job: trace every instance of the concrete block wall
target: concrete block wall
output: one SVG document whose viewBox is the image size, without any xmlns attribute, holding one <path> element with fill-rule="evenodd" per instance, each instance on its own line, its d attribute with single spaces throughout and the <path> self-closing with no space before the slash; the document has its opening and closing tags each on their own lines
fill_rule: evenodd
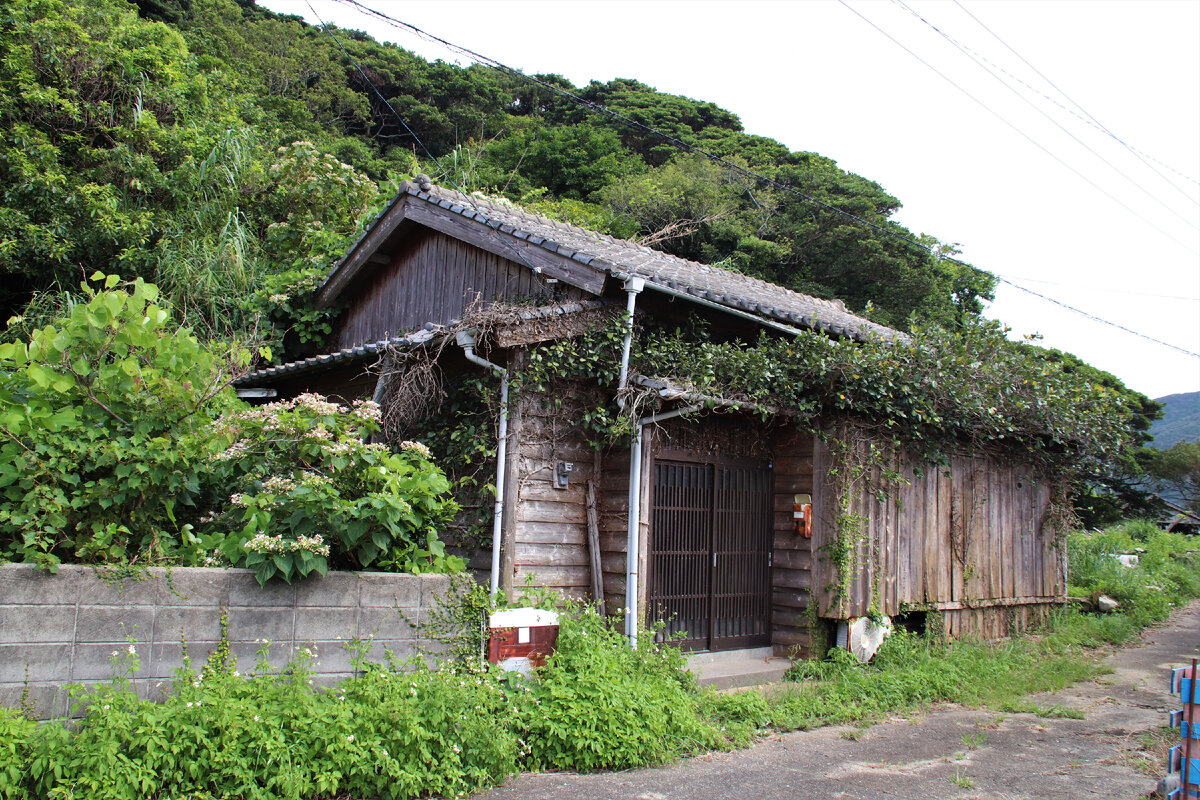
<svg viewBox="0 0 1200 800">
<path fill-rule="evenodd" d="M 102 682 L 113 678 L 112 654 L 134 644 L 141 666 L 132 678 L 141 697 L 159 698 L 182 663 L 184 641 L 193 666 L 198 669 L 219 644 L 221 611 L 227 611 L 229 645 L 243 674 L 253 669 L 263 639 L 270 641 L 269 660 L 276 669 L 286 664 L 300 646 L 316 650 L 318 680 L 327 685 L 352 675 L 347 639 L 372 640 L 371 660 L 384 661 L 386 649 L 401 659 L 438 650 L 438 643 L 420 638 L 418 628 L 450 583 L 446 576 L 379 573 L 332 573 L 293 585 L 271 583 L 261 588 L 250 570 L 197 568 L 153 569 L 131 578 L 118 579 L 90 567 L 64 566 L 54 575 L 25 564 L 0 564 L 0 705 L 16 707 L 25 691 L 42 719 L 64 716 L 71 710 L 66 686 Z"/>
</svg>

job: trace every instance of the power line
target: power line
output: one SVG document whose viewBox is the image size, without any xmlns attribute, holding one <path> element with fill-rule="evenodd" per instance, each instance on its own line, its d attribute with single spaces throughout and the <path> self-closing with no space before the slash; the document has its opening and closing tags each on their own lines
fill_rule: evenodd
<svg viewBox="0 0 1200 800">
<path fill-rule="evenodd" d="M 1094 182 L 1020 129 L 1014 124 L 964 88 L 849 4 L 846 0 L 838 0 L 840 4 L 849 10 L 910 55 L 953 86 L 1002 122 L 1022 137 L 1104 195 L 1169 239 L 1195 255 L 1200 253 L 1156 225 Z"/>
<path fill-rule="evenodd" d="M 1095 321 L 1115 328 L 1190 356 L 1200 359 L 1200 352 L 1191 351 L 1140 332 L 1122 325 L 1110 321 L 1018 284 L 1011 280 L 997 275 L 997 279 L 1007 285 Z"/>
<path fill-rule="evenodd" d="M 1125 295 L 1194 302 L 1200 303 L 1200 297 L 1172 295 L 1132 291 L 1124 288 L 1114 289 L 1092 286 L 1079 287 L 1086 291 L 1097 291 Z M 1040 279 L 1035 279 L 1022 276 L 998 275 L 996 277 L 1003 277 L 1013 281 L 1019 281 L 1025 283 L 1033 283 L 1056 286 L 1067 286 L 1071 284 Z"/>
<path fill-rule="evenodd" d="M 998 70 L 1028 88 L 1033 89 L 1012 75 L 968 48 L 942 30 L 901 0 L 892 0 L 934 31 L 969 58 L 1023 101 L 1077 143 L 1177 218 L 1195 229 L 1200 231 L 1200 226 L 1177 212 L 1167 204 L 1097 152 L 992 70 L 988 65 L 994 66 Z M 1200 200 L 1193 200 L 1199 206 Z"/>
<path fill-rule="evenodd" d="M 1188 181 L 1200 185 L 1200 181 L 1147 154 L 1120 138 L 1068 95 L 999 36 L 967 9 L 957 0 L 953 0 L 958 7 L 1042 79 L 1083 113 L 1087 117 L 1086 122 L 1106 134 L 1131 152 L 1170 185 L 1192 200 L 1193 198 L 1146 162 L 1146 158 L 1153 161 Z M 1062 106 L 1051 98 L 1046 98 L 1078 117 L 1080 116 Z"/>
<path fill-rule="evenodd" d="M 604 114 L 634 128 L 654 135 L 680 149 L 703 156 L 741 174 L 777 188 L 876 231 L 884 235 L 924 250 L 932 256 L 972 270 L 984 271 L 956 259 L 940 256 L 933 247 L 809 196 L 792 187 L 762 175 L 661 131 L 558 87 L 523 73 L 496 60 L 427 32 L 414 25 L 394 18 L 366 6 L 356 0 L 333 0 L 338 3 L 353 7 L 365 14 L 379 18 L 391 26 L 408 30 L 429 41 L 435 42 L 455 52 L 571 100 L 595 112 Z M 1193 352 L 1110 321 L 1019 285 L 999 275 L 994 275 L 996 280 L 1085 317 L 1199 359 L 1200 353 Z"/>
</svg>

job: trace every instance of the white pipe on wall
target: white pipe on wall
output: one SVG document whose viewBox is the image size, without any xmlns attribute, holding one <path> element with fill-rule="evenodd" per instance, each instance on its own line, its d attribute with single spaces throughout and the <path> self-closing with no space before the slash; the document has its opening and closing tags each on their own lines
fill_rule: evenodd
<svg viewBox="0 0 1200 800">
<path fill-rule="evenodd" d="M 644 279 L 634 276 L 625 279 L 625 287 L 627 294 L 626 318 L 625 323 L 626 327 L 623 342 L 618 381 L 618 404 L 624 410 L 624 397 L 623 393 L 627 385 L 630 356 L 634 323 L 634 316 L 637 296 L 645 287 Z"/>
<path fill-rule="evenodd" d="M 490 577 L 490 594 L 495 595 L 499 589 L 500 561 L 507 450 L 509 383 L 507 370 L 477 355 L 474 351 L 476 342 L 474 333 L 467 331 L 460 331 L 456 337 L 456 341 L 463 350 L 467 360 L 496 372 L 501 376 L 501 400 L 497 450 L 497 469 L 495 485 L 495 495 L 493 515 L 492 554 Z"/>
</svg>

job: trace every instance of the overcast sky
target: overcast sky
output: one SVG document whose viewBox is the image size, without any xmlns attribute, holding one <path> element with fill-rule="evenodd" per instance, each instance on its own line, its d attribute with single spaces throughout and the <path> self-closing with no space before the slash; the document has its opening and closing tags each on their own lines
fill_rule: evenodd
<svg viewBox="0 0 1200 800">
<path fill-rule="evenodd" d="M 965 260 L 1045 296 L 1195 354 L 1200 345 L 1200 0 L 870 0 L 775 2 L 584 0 L 361 0 L 366 5 L 527 73 L 558 72 L 577 84 L 633 77 L 661 91 L 711 101 L 739 115 L 747 131 L 832 158 L 844 169 L 876 181 L 905 204 L 897 219 L 914 231 L 959 244 Z M 1152 397 L 1200 390 L 1200 359 L 1064 309 L 1003 284 L 988 313 L 1013 327 L 1013 335 L 1040 333 L 1045 345 L 1069 350 Z M 318 15 L 340 27 L 361 29 L 432 59 L 470 63 L 454 52 L 328 0 L 312 0 Z M 304 0 L 258 0 L 271 9 L 316 20 Z"/>
</svg>

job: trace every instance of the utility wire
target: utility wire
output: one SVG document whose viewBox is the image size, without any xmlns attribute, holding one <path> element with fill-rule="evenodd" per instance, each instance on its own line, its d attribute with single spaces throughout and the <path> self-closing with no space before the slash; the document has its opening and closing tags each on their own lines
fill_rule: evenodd
<svg viewBox="0 0 1200 800">
<path fill-rule="evenodd" d="M 1125 295 L 1194 302 L 1200 304 L 1200 296 L 1184 296 L 1132 291 L 1123 288 L 1119 289 L 1114 289 L 1092 286 L 1078 287 L 1084 291 L 1095 291 Z M 1004 275 L 998 277 L 1003 277 L 1013 281 L 1056 286 L 1067 286 L 1071 284 L 1019 276 Z"/>
<path fill-rule="evenodd" d="M 407 132 L 460 194 L 464 195 L 478 214 L 480 210 L 472 196 L 458 185 L 450 171 L 445 169 L 437 158 L 430 150 L 368 77 L 362 68 L 316 11 L 311 2 L 306 0 L 306 4 L 323 29 L 335 42 L 343 54 L 354 66 L 363 80 L 373 91 Z M 542 282 L 545 289 L 551 291 L 541 278 L 542 269 L 535 266 L 504 236 L 498 237 L 517 258 L 530 269 L 535 277 Z"/>
<path fill-rule="evenodd" d="M 901 0 L 892 0 L 897 4 L 934 31 L 983 69 L 1024 102 L 1094 156 L 1181 221 L 1199 231 L 1200 226 L 1176 211 L 1091 147 L 991 69 L 990 65 L 1027 87 L 1033 89 L 1002 69 L 975 53 L 942 30 Z M 1200 205 L 1200 200 L 1192 199 L 1195 204 Z"/>
<path fill-rule="evenodd" d="M 933 247 L 809 196 L 792 187 L 762 175 L 686 142 L 561 88 L 527 75 L 496 60 L 427 32 L 414 25 L 394 18 L 366 6 L 356 0 L 335 0 L 335 2 L 352 7 L 367 15 L 379 18 L 391 26 L 407 30 L 428 41 L 435 42 L 455 52 L 547 90 L 637 129 L 654 135 L 685 151 L 698 154 L 739 173 L 772 186 L 897 240 L 924 250 L 934 257 L 973 270 L 983 272 L 974 266 L 958 260 L 938 255 Z M 1144 339 L 1194 357 L 1200 358 L 1200 353 L 1190 351 L 1102 318 L 1022 286 L 1002 276 L 993 274 L 998 281 L 1092 320 L 1121 330 Z"/>
<path fill-rule="evenodd" d="M 1194 199 L 1181 189 L 1172 181 L 1162 174 L 1146 161 L 1152 161 L 1190 182 L 1200 185 L 1200 181 L 1147 154 L 1120 138 L 1068 95 L 972 13 L 958 0 L 953 1 L 967 15 L 1055 90 L 1083 113 L 1087 117 L 1084 121 L 1106 134 L 1131 152 L 1170 185 L 1190 199 Z M 1081 119 L 1078 115 L 1047 96 L 1048 99 Z"/>
<path fill-rule="evenodd" d="M 1175 350 L 1186 355 L 1200 359 L 1200 352 L 1194 352 L 1148 335 L 1122 325 L 1115 323 L 1069 305 L 1049 296 L 1040 293 L 1000 276 L 996 276 L 998 280 L 1019 290 L 1066 309 L 1097 322 L 1102 323 L 1147 340 Z"/>
<path fill-rule="evenodd" d="M 1198 252 L 1176 238 L 1133 209 L 1118 198 L 1104 189 L 1023 131 L 1010 121 L 964 88 L 849 4 L 846 0 L 838 0 L 842 5 L 917 60 L 942 78 L 998 119 L 1015 132 L 1104 195 L 1169 239 L 1195 255 L 1200 256 Z"/>
</svg>

